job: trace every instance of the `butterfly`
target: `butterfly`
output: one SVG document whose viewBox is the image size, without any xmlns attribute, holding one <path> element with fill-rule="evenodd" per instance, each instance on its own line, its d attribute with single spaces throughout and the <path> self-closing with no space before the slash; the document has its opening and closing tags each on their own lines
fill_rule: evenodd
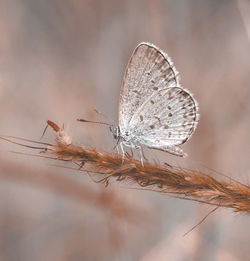
<svg viewBox="0 0 250 261">
<path fill-rule="evenodd" d="M 199 117 L 198 110 L 198 104 L 191 93 L 180 85 L 179 78 L 179 74 L 173 64 L 169 56 L 153 44 L 142 42 L 135 49 L 128 63 L 121 88 L 119 106 L 119 125 L 111 130 L 115 139 L 117 139 L 122 151 L 124 159 L 125 155 L 123 145 L 128 147 L 140 149 L 141 155 L 141 161 L 143 155 L 142 146 L 167 152 L 179 156 L 183 157 L 187 155 L 179 145 L 185 143 L 191 136 L 197 126 Z"/>
</svg>

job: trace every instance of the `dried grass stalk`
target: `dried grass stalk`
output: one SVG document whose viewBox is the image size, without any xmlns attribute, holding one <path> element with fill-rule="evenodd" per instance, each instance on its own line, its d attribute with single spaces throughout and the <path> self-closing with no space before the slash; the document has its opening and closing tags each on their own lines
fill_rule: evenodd
<svg viewBox="0 0 250 261">
<path fill-rule="evenodd" d="M 234 180 L 228 178 L 228 181 L 220 181 L 213 177 L 201 172 L 168 165 L 162 165 L 155 163 L 144 162 L 144 168 L 140 162 L 127 154 L 124 162 L 121 155 L 113 153 L 102 153 L 93 148 L 88 148 L 73 145 L 70 138 L 65 132 L 63 128 L 59 128 L 55 123 L 48 121 L 48 123 L 57 133 L 56 145 L 51 145 L 45 144 L 46 146 L 42 151 L 46 156 L 53 157 L 58 160 L 73 162 L 80 164 L 78 170 L 88 172 L 97 173 L 103 177 L 99 181 L 108 185 L 111 179 L 120 182 L 124 182 L 128 181 L 138 185 L 139 188 L 149 189 L 161 193 L 171 194 L 172 196 L 188 200 L 192 200 L 211 205 L 222 207 L 231 208 L 236 212 L 243 212 L 250 213 L 250 187 Z"/>
</svg>

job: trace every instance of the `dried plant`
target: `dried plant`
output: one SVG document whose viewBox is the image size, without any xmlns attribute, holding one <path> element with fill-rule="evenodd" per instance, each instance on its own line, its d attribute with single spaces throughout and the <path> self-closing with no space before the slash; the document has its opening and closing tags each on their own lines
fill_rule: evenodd
<svg viewBox="0 0 250 261">
<path fill-rule="evenodd" d="M 102 182 L 107 186 L 111 180 L 118 182 L 129 182 L 137 185 L 136 187 L 140 189 L 146 189 L 170 195 L 175 197 L 199 202 L 220 207 L 232 208 L 236 212 L 243 212 L 250 213 L 250 187 L 227 177 L 228 181 L 221 181 L 213 177 L 201 172 L 173 166 L 167 164 L 161 165 L 157 163 L 151 163 L 146 161 L 142 167 L 141 162 L 126 154 L 125 161 L 120 154 L 110 153 L 102 153 L 93 148 L 86 148 L 82 146 L 76 146 L 72 144 L 70 136 L 65 132 L 63 127 L 59 128 L 55 123 L 48 121 L 48 125 L 52 127 L 57 134 L 55 145 L 51 144 L 21 139 L 23 141 L 27 141 L 42 145 L 38 147 L 27 145 L 13 141 L 13 137 L 6 138 L 2 137 L 2 139 L 27 147 L 39 149 L 42 154 L 41 156 L 62 161 L 72 162 L 78 165 L 77 170 L 89 173 L 96 173 L 101 177 L 98 182 Z"/>
</svg>

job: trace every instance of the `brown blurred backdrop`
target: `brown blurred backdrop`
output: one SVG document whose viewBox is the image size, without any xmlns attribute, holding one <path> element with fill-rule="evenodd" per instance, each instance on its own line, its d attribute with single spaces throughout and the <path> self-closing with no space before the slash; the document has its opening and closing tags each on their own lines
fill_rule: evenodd
<svg viewBox="0 0 250 261">
<path fill-rule="evenodd" d="M 125 67 L 133 50 L 139 42 L 146 41 L 154 43 L 169 54 L 181 76 L 181 84 L 192 92 L 199 102 L 201 118 L 193 138 L 182 147 L 190 156 L 186 159 L 179 159 L 170 155 L 147 150 L 146 154 L 150 158 L 200 170 L 213 174 L 206 166 L 245 183 L 249 182 L 249 140 L 250 32 L 250 1 L 160 0 L 117 1 L 113 0 L 14 0 L 8 1 L 0 0 L 0 134 L 24 137 L 39 140 L 47 119 L 65 124 L 75 143 L 94 146 L 102 151 L 112 151 L 114 142 L 107 128 L 102 126 L 93 126 L 77 122 L 76 118 L 101 119 L 94 111 L 95 107 L 117 124 L 119 92 Z M 185 237 L 181 236 L 200 220 L 211 208 L 187 201 L 173 199 L 156 193 L 128 189 L 132 186 L 112 184 L 105 190 L 103 185 L 94 183 L 88 176 L 75 171 L 51 166 L 54 162 L 29 156 L 15 154 L 9 151 L 34 152 L 0 141 L 0 260 L 144 260 L 250 260 L 250 223 L 249 216 L 235 214 L 230 210 L 221 209 L 209 217 L 207 221 Z M 43 141 L 53 141 L 55 135 L 48 130 Z"/>
</svg>

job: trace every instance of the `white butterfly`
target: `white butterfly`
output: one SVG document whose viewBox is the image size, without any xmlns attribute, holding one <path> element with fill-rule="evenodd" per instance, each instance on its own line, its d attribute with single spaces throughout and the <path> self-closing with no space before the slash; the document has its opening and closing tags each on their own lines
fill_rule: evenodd
<svg viewBox="0 0 250 261">
<path fill-rule="evenodd" d="M 123 145 L 134 148 L 139 148 L 142 154 L 142 145 L 155 149 L 162 150 L 181 157 L 186 155 L 178 145 L 185 143 L 190 138 L 196 127 L 198 122 L 198 104 L 189 91 L 180 86 L 178 73 L 168 55 L 152 44 L 143 42 L 137 46 L 132 55 L 127 66 L 120 94 L 119 111 L 119 126 L 112 130 L 114 138 L 118 139 L 124 158 L 124 152 Z"/>
</svg>

